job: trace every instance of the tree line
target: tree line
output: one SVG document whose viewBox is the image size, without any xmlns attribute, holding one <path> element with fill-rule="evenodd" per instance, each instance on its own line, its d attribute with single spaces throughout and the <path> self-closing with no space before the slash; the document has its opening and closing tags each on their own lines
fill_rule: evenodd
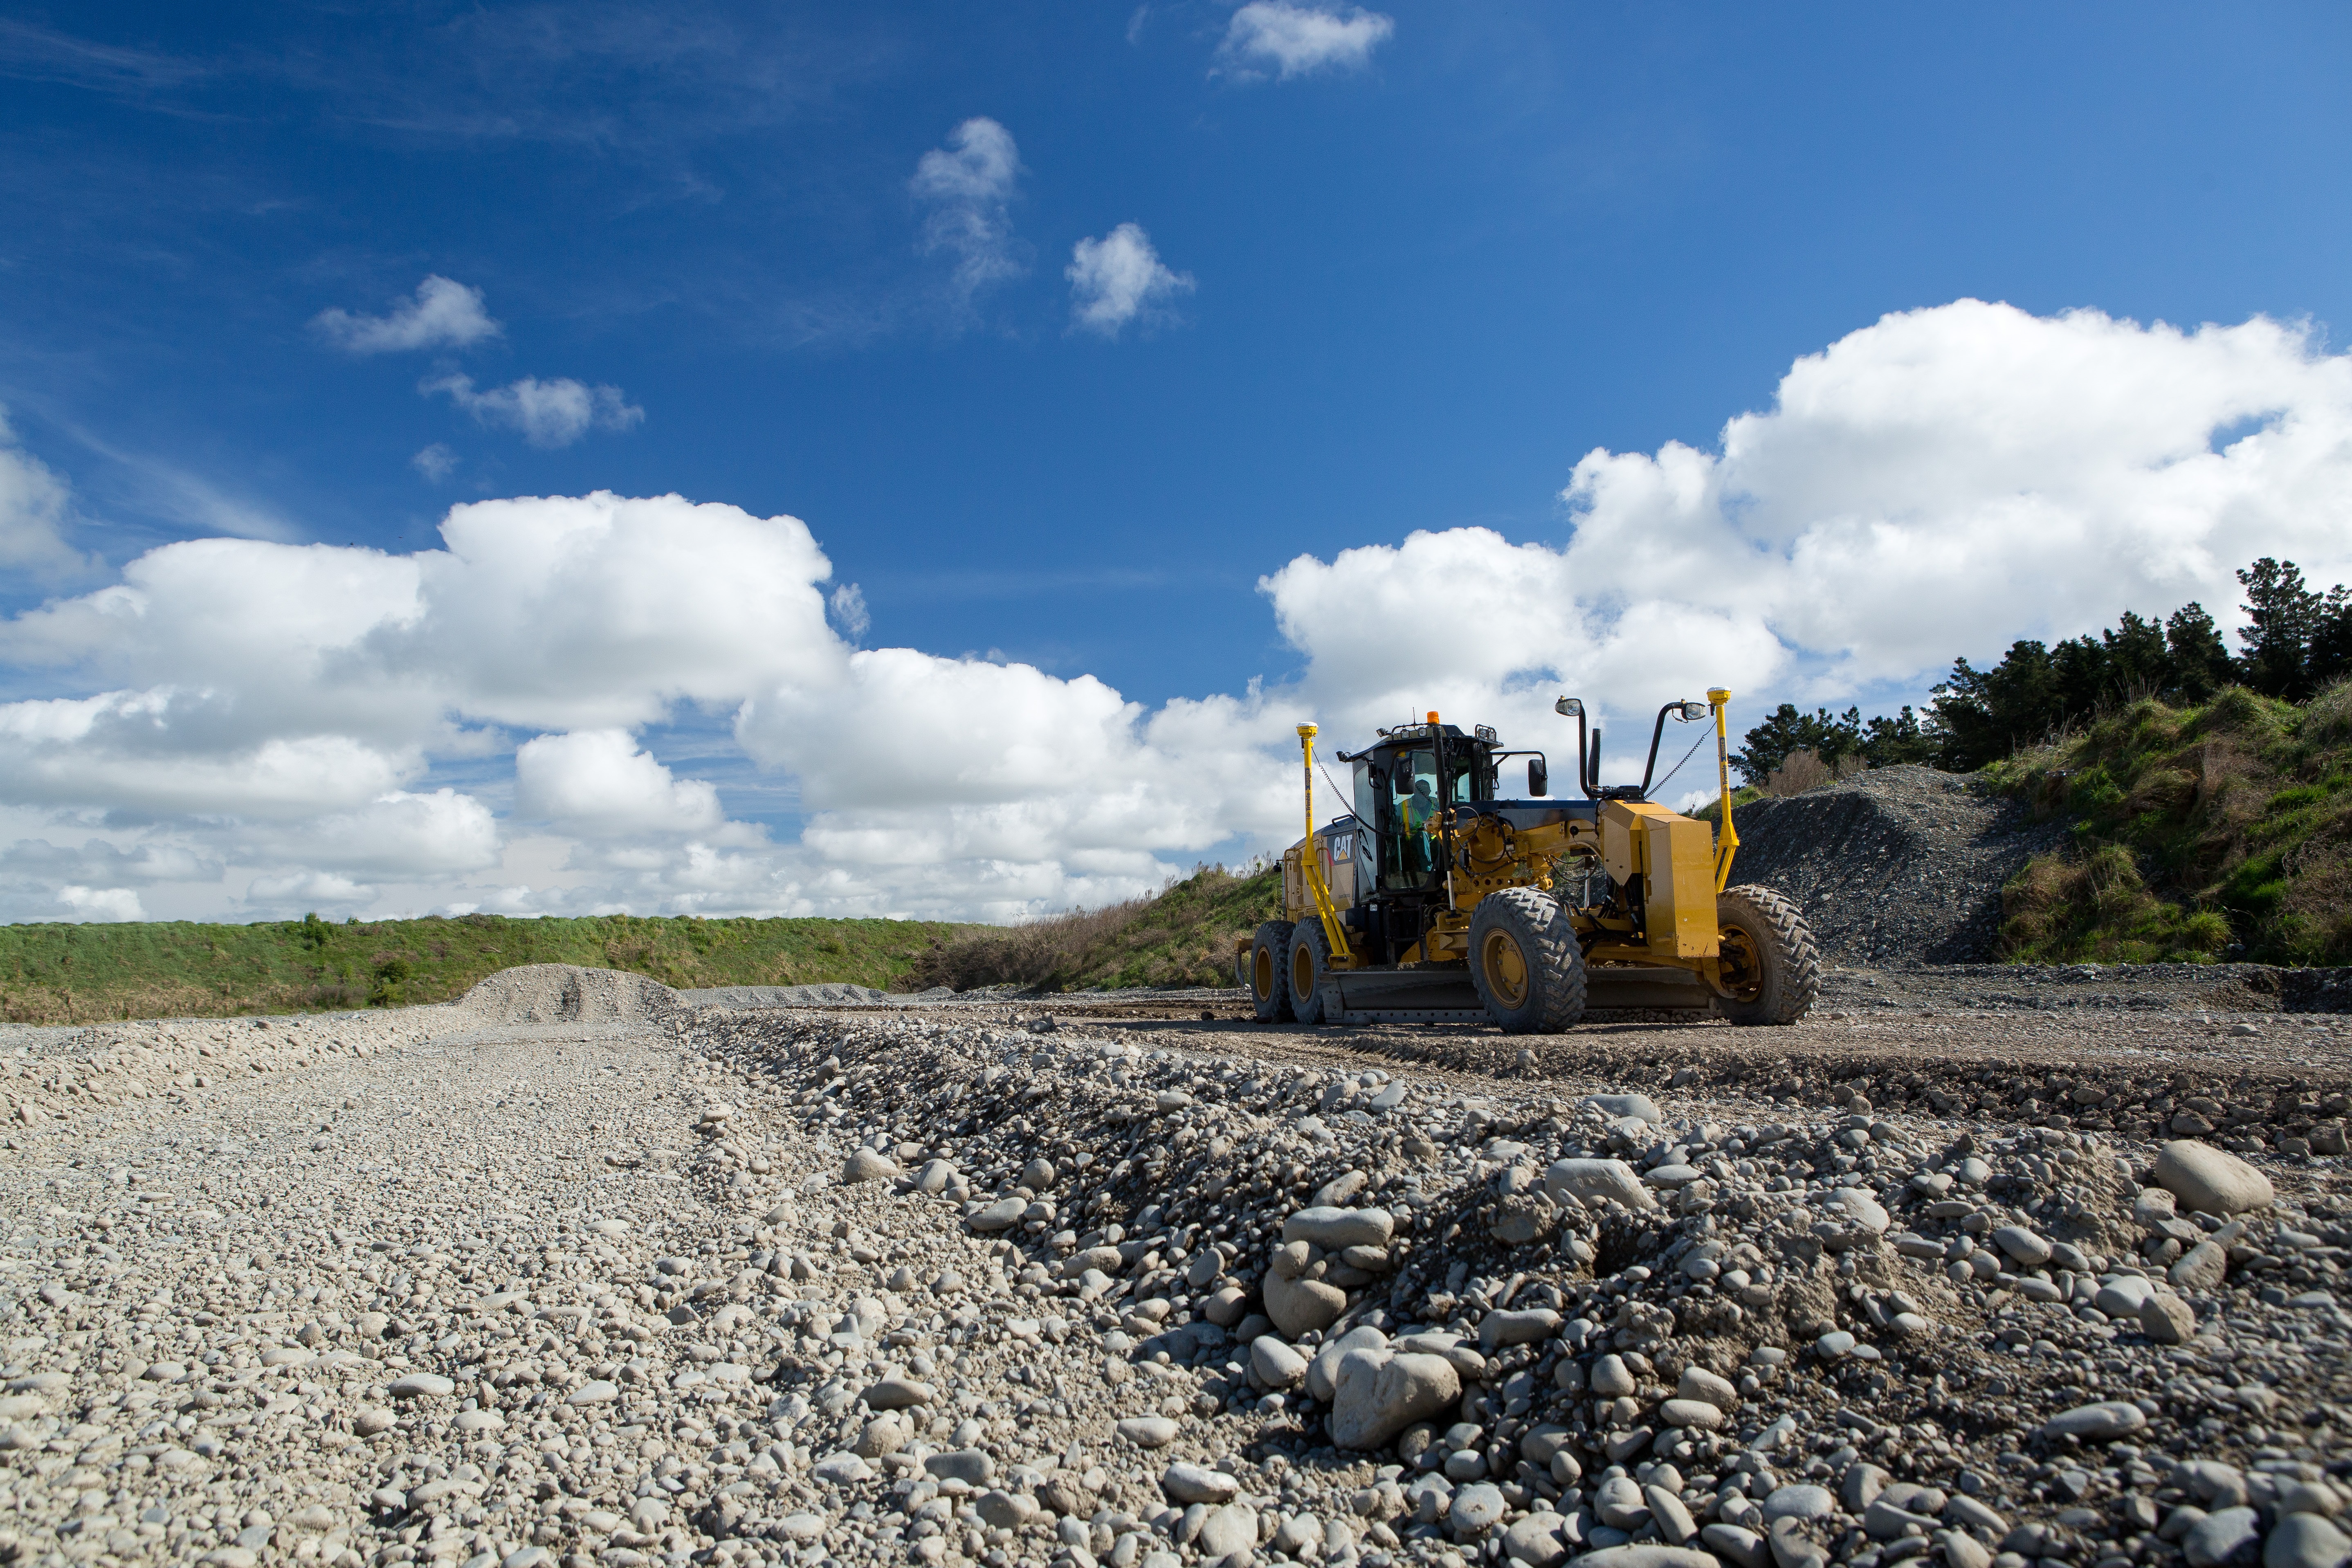
<svg viewBox="0 0 2352 1568">
<path fill-rule="evenodd" d="M 1906 705 L 1897 715 L 1864 718 L 1856 706 L 1836 715 L 1823 706 L 1809 714 L 1786 702 L 1748 732 L 1733 761 L 1748 783 L 1759 784 L 1799 750 L 1811 750 L 1829 765 L 1927 763 L 1953 772 L 1970 772 L 2105 710 L 2151 697 L 2177 705 L 2202 703 L 2226 686 L 2239 685 L 2271 697 L 2300 701 L 2352 673 L 2352 590 L 2339 584 L 2324 594 L 2312 590 L 2294 563 L 2265 557 L 2235 573 L 2245 595 L 2239 651 L 2233 655 L 2210 613 L 2194 601 L 2158 620 L 2126 611 L 2115 626 L 2049 645 L 2030 638 L 2014 642 L 1997 664 L 1982 670 L 1958 658 L 1923 712 Z"/>
</svg>

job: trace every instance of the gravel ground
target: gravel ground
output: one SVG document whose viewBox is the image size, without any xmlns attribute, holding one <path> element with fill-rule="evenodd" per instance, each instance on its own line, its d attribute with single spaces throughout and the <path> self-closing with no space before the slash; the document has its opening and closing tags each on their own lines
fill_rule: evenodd
<svg viewBox="0 0 2352 1568">
<path fill-rule="evenodd" d="M 1735 879 L 1770 886 L 1793 899 L 1807 914 L 1826 962 L 1848 965 L 1972 963 L 1992 958 L 2000 922 L 2000 889 L 2031 857 L 2055 849 L 2067 837 L 2063 823 L 2032 824 L 2022 803 L 1985 793 L 1966 778 L 1920 765 L 1872 770 L 1793 796 L 1759 801 L 1734 814 L 1741 839 Z"/>
<path fill-rule="evenodd" d="M 1517 1563 L 1536 1568 L 1887 1568 L 1918 1556 L 1948 1568 L 2338 1568 L 2347 1550 L 2351 1200 L 2340 1152 L 2352 1049 L 2341 1015 L 2135 1006 L 1837 1006 L 1790 1030 L 1605 1019 L 1534 1044 L 1475 1028 L 1297 1030 L 1232 1021 L 1228 997 L 830 1009 L 693 1007 L 636 978 L 545 966 L 496 976 L 461 1005 L 390 1014 L 5 1033 L 0 1559 L 16 1562 L 384 1564 L 1059 1563 L 1063 1568 Z"/>
</svg>

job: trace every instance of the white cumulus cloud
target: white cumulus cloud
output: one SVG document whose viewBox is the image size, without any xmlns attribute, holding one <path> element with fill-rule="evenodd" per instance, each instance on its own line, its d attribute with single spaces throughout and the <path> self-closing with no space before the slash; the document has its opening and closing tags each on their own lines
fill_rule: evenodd
<svg viewBox="0 0 2352 1568">
<path fill-rule="evenodd" d="M 2016 636 L 2062 637 L 2200 597 L 2227 624 L 2238 597 L 2231 569 L 2263 553 L 2294 558 L 2322 585 L 2352 577 L 2352 360 L 2273 321 L 2184 329 L 1967 301 L 1888 316 L 1794 363 L 1768 405 L 1728 420 L 1714 445 L 1587 454 L 1566 476 L 1559 528 L 1528 539 L 1458 527 L 1270 565 L 1260 588 L 1304 668 L 1295 681 L 1144 706 L 1095 678 L 854 642 L 854 605 L 803 523 L 673 496 L 520 498 L 451 508 L 438 549 L 408 554 L 219 538 L 172 543 L 131 562 L 115 584 L 0 621 L 0 661 L 23 696 L 0 710 L 0 909 L 16 918 L 229 915 L 335 908 L 1010 916 L 1133 895 L 1198 859 L 1283 844 L 1297 834 L 1296 721 L 1313 717 L 1336 746 L 1432 709 L 1564 756 L 1570 732 L 1549 708 L 1563 689 L 1585 695 L 1610 731 L 1609 778 L 1628 776 L 1657 703 L 1728 684 L 1746 723 L 1778 700 L 1914 700 L 1956 654 L 1992 658 Z M 730 716 L 739 774 L 789 805 L 782 827 L 728 819 L 719 785 L 671 772 L 658 732 L 686 713 Z M 1458 635 L 1399 637 L 1435 603 L 1460 610 Z M 511 769 L 513 813 L 493 811 Z"/>
<path fill-rule="evenodd" d="M 575 443 L 592 428 L 622 431 L 643 421 L 644 409 L 627 403 L 620 389 L 608 384 L 590 385 L 568 377 L 543 381 L 527 376 L 502 387 L 478 392 L 471 376 L 451 372 L 422 382 L 419 390 L 425 394 L 445 393 L 479 425 L 506 426 L 520 433 L 530 446 L 553 449 Z M 415 459 L 420 469 L 437 480 L 446 470 L 445 458 L 427 456 L 446 452 L 446 448 L 429 447 Z"/>
<path fill-rule="evenodd" d="M 333 307 L 312 318 L 312 331 L 327 343 L 344 352 L 359 355 L 442 348 L 461 348 L 500 334 L 502 327 L 487 314 L 481 291 L 437 274 L 425 277 L 410 299 L 401 300 L 383 317 L 356 314 Z"/>
<path fill-rule="evenodd" d="M 1354 7 L 1331 7 L 1297 4 L 1293 0 L 1251 0 L 1234 13 L 1219 51 L 1221 64 L 1234 73 L 1252 77 L 1271 69 L 1280 80 L 1328 68 L 1360 68 L 1367 65 L 1374 49 L 1394 33 L 1394 21 L 1388 16 Z"/>
<path fill-rule="evenodd" d="M 669 769 L 644 751 L 625 730 L 598 730 L 543 735 L 526 742 L 516 754 L 516 810 L 521 816 L 546 821 L 592 836 L 711 833 L 724 823 L 716 788 L 705 781 L 674 779 Z"/>
<path fill-rule="evenodd" d="M 8 423 L 5 407 L 0 407 L 0 569 L 16 571 L 39 581 L 50 581 L 86 571 L 90 563 L 68 542 L 74 521 L 69 489 L 53 471 L 20 447 Z"/>
<path fill-rule="evenodd" d="M 1024 272 L 1025 259 L 1013 234 L 1009 208 L 1022 171 L 1014 138 L 1000 122 L 985 117 L 973 117 L 956 126 L 946 146 L 923 153 L 908 188 L 927 211 L 922 231 L 925 250 L 947 253 L 955 258 L 952 288 L 966 306 L 981 290 Z"/>
<path fill-rule="evenodd" d="M 1101 239 L 1083 238 L 1076 243 L 1066 275 L 1072 288 L 1072 326 L 1114 339 L 1139 318 L 1148 321 L 1162 312 L 1169 300 L 1195 288 L 1192 276 L 1173 271 L 1161 262 L 1146 231 L 1135 223 L 1123 223 Z"/>
</svg>

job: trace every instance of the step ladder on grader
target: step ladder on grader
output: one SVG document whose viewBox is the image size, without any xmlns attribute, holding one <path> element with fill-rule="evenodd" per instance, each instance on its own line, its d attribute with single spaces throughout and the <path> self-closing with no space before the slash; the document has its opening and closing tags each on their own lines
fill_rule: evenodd
<svg viewBox="0 0 2352 1568">
<path fill-rule="evenodd" d="M 1576 720 L 1579 799 L 1549 800 L 1549 765 L 1542 752 L 1507 751 L 1486 725 L 1466 733 L 1429 712 L 1426 722 L 1381 730 L 1373 746 L 1336 756 L 1353 769 L 1350 810 L 1316 827 L 1314 724 L 1300 724 L 1307 837 L 1283 855 L 1284 915 L 1237 943 L 1234 965 L 1261 1020 L 1342 1025 L 1390 1022 L 1488 1022 L 1509 1033 L 1559 1033 L 1593 1008 L 1712 1011 L 1739 1025 L 1792 1024 L 1813 1005 L 1821 982 L 1818 946 L 1796 906 L 1769 888 L 1727 885 L 1738 842 L 1731 819 L 1725 690 L 1710 690 L 1706 702 L 1671 701 L 1658 711 L 1642 784 L 1600 785 L 1600 731 L 1588 732 L 1581 701 L 1562 696 L 1555 711 Z M 1665 724 L 1714 719 L 1722 833 L 1648 799 Z M 1501 763 L 1526 757 L 1527 798 L 1497 798 Z"/>
</svg>

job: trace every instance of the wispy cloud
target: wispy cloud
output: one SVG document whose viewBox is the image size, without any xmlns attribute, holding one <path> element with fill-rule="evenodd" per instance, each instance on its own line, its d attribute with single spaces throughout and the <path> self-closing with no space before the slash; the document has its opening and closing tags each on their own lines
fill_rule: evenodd
<svg viewBox="0 0 2352 1568">
<path fill-rule="evenodd" d="M 986 117 L 974 117 L 955 127 L 945 147 L 924 153 L 909 183 L 910 193 L 929 209 L 923 228 L 923 248 L 956 257 L 952 283 L 960 303 L 968 306 L 980 290 L 1024 272 L 1027 263 L 1013 236 L 1009 209 L 1022 171 L 1014 139 L 1002 124 Z"/>
<path fill-rule="evenodd" d="M 1372 51 L 1394 33 L 1394 22 L 1389 16 L 1355 7 L 1329 8 L 1286 0 L 1252 0 L 1234 13 L 1219 52 L 1220 66 L 1230 73 L 1248 79 L 1271 69 L 1279 80 L 1327 69 L 1360 68 L 1368 64 Z"/>
<path fill-rule="evenodd" d="M 401 300 L 384 316 L 360 315 L 335 307 L 322 311 L 311 320 L 311 328 L 324 342 L 349 353 L 361 354 L 462 347 L 501 334 L 501 325 L 487 314 L 481 291 L 437 274 L 425 277 L 410 299 Z"/>
<path fill-rule="evenodd" d="M 102 91 L 144 91 L 182 85 L 211 74 L 211 68 L 204 63 L 158 52 L 98 43 L 18 20 L 0 19 L 0 76 L 61 82 Z"/>
<path fill-rule="evenodd" d="M 1101 239 L 1085 238 L 1077 242 L 1066 274 L 1072 287 L 1072 327 L 1115 339 L 1130 322 L 1164 317 L 1166 303 L 1175 296 L 1192 291 L 1196 285 L 1190 274 L 1175 272 L 1161 262 L 1146 232 L 1137 224 L 1125 222 Z"/>
<path fill-rule="evenodd" d="M 529 444 L 544 448 L 561 447 L 577 441 L 592 427 L 611 430 L 625 429 L 644 420 L 644 409 L 626 403 L 620 388 L 607 384 L 590 385 L 568 377 L 542 381 L 530 376 L 487 392 L 477 391 L 471 376 L 453 373 L 421 382 L 421 393 L 445 393 L 479 424 L 509 427 L 521 433 Z"/>
<path fill-rule="evenodd" d="M 428 480 L 436 484 L 446 479 L 456 468 L 459 460 L 456 452 L 444 443 L 435 442 L 418 451 L 411 459 L 411 465 Z"/>
</svg>

